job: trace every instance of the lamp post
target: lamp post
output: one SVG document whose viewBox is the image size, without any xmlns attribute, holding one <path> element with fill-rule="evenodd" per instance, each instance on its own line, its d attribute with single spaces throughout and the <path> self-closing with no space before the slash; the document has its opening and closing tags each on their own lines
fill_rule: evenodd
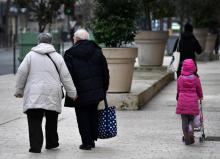
<svg viewBox="0 0 220 159">
<path fill-rule="evenodd" d="M 11 7 L 10 5 L 10 11 L 11 15 L 15 17 L 15 29 L 13 35 L 13 72 L 15 75 L 16 71 L 16 44 L 17 40 L 18 28 L 18 13 L 19 11 L 17 6 L 16 5 L 12 5 Z"/>
</svg>

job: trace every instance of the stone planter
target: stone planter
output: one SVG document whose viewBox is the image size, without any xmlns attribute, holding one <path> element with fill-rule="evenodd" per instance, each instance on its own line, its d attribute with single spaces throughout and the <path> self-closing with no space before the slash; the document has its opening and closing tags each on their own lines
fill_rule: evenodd
<svg viewBox="0 0 220 159">
<path fill-rule="evenodd" d="M 219 56 L 215 54 L 213 54 L 214 49 L 215 47 L 215 43 L 217 36 L 216 34 L 208 34 L 206 38 L 205 47 L 203 53 L 201 55 L 197 55 L 197 60 L 201 61 L 205 61 L 218 60 L 219 58 Z"/>
<path fill-rule="evenodd" d="M 203 50 L 204 50 L 206 41 L 206 38 L 208 34 L 208 29 L 204 28 L 195 28 L 193 32 L 196 38 L 200 44 Z"/>
<path fill-rule="evenodd" d="M 212 54 L 214 50 L 215 46 L 215 43 L 217 38 L 217 34 L 211 34 L 209 33 L 206 38 L 206 40 L 204 52 L 210 54 Z"/>
<path fill-rule="evenodd" d="M 168 32 L 158 31 L 142 31 L 137 34 L 135 38 L 135 42 L 138 47 L 138 57 L 139 65 L 142 66 L 161 66 L 163 62 L 165 48 L 168 37 Z"/>
<path fill-rule="evenodd" d="M 133 74 L 135 59 L 137 56 L 137 48 L 103 48 L 103 53 L 107 60 L 108 64 L 109 71 L 110 75 L 110 83 L 109 87 L 108 92 L 116 92 L 120 93 L 124 92 L 128 92 L 130 91 L 133 75 Z"/>
</svg>

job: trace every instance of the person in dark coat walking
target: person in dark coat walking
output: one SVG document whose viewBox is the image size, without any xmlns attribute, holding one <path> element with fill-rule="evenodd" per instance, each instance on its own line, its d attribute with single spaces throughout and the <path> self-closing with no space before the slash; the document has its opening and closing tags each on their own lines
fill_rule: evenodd
<svg viewBox="0 0 220 159">
<path fill-rule="evenodd" d="M 66 97 L 65 106 L 75 107 L 75 109 L 78 125 L 80 136 L 81 134 L 82 143 L 79 148 L 85 150 L 90 150 L 95 147 L 95 142 L 97 139 L 98 122 L 97 109 L 99 102 L 106 98 L 106 93 L 108 89 L 109 83 L 109 72 L 106 59 L 103 54 L 101 48 L 94 42 L 88 40 L 89 36 L 88 32 L 83 29 L 79 29 L 74 34 L 74 45 L 70 49 L 66 50 L 64 55 L 64 59 L 71 75 L 77 92 L 77 97 L 74 101 Z"/>
<path fill-rule="evenodd" d="M 196 57 L 195 53 L 200 54 L 201 54 L 202 50 L 202 49 L 199 43 L 193 34 L 193 26 L 191 24 L 187 23 L 184 26 L 184 32 L 180 34 L 180 39 L 178 51 L 180 52 L 180 59 L 179 66 L 177 72 L 177 77 L 179 77 L 181 72 L 182 64 L 185 59 L 192 59 L 195 63 L 196 65 Z M 179 39 L 177 40 L 176 41 L 174 46 L 173 53 L 176 49 L 178 44 Z"/>
</svg>

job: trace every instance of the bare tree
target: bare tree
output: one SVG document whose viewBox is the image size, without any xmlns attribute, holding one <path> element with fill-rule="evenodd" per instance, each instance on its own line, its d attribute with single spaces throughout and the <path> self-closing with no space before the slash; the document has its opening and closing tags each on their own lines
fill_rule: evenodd
<svg viewBox="0 0 220 159">
<path fill-rule="evenodd" d="M 83 26 L 88 27 L 89 27 L 89 23 L 90 23 L 93 16 L 94 2 L 93 0 L 79 0 L 77 1 L 77 5 L 79 8 L 79 13 L 81 16 L 81 22 Z"/>
<path fill-rule="evenodd" d="M 33 1 L 29 0 L 16 0 L 19 5 L 22 5 L 28 8 L 28 9 L 34 16 L 38 22 L 39 26 L 39 32 L 43 32 L 47 26 L 47 25 L 52 23 L 53 17 L 56 17 L 57 14 L 59 9 L 64 2 L 64 0 L 37 0 Z"/>
</svg>

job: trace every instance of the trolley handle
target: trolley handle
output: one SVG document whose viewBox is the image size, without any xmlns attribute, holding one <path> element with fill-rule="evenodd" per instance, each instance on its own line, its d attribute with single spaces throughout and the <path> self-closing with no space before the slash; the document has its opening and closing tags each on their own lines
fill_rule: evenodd
<svg viewBox="0 0 220 159">
<path fill-rule="evenodd" d="M 200 105 L 200 107 L 201 113 L 203 111 L 202 100 L 199 101 Z"/>
</svg>

